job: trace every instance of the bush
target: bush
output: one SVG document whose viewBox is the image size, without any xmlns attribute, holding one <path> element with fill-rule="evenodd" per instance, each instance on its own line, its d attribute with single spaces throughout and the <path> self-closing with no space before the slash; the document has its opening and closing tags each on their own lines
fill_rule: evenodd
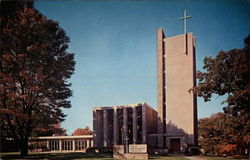
<svg viewBox="0 0 250 160">
<path fill-rule="evenodd" d="M 200 153 L 200 148 L 199 147 L 191 146 L 192 147 L 188 147 L 187 152 L 188 155 L 199 155 Z"/>
<path fill-rule="evenodd" d="M 112 149 L 107 147 L 89 147 L 91 148 L 87 148 L 86 151 L 88 153 L 112 153 Z"/>
</svg>

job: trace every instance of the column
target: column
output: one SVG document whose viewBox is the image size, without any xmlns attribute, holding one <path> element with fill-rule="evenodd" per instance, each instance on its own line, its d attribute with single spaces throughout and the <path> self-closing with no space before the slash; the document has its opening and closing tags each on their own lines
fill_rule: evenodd
<svg viewBox="0 0 250 160">
<path fill-rule="evenodd" d="M 73 139 L 72 141 L 73 145 L 72 143 L 73 151 L 75 151 L 76 150 L 75 145 L 75 140 Z"/>
<path fill-rule="evenodd" d="M 50 141 L 48 139 L 46 142 L 46 146 L 49 151 L 50 151 Z"/>
<path fill-rule="evenodd" d="M 80 150 L 83 150 L 83 141 L 81 139 L 79 142 Z"/>
<path fill-rule="evenodd" d="M 142 144 L 146 144 L 147 129 L 146 124 L 146 110 L 145 106 L 142 106 Z"/>
<path fill-rule="evenodd" d="M 97 145 L 97 143 L 98 139 L 97 141 L 98 134 L 97 136 L 98 128 L 97 114 L 97 110 L 95 108 L 93 111 L 93 140 L 96 147 Z"/>
<path fill-rule="evenodd" d="M 114 118 L 112 119 L 114 119 L 113 124 L 113 139 L 114 145 L 117 145 L 118 141 L 118 117 L 117 110 L 118 109 L 114 108 L 114 113 L 113 111 L 114 115 L 113 114 Z"/>
<path fill-rule="evenodd" d="M 137 112 L 136 107 L 133 107 L 133 144 L 136 144 L 137 142 Z"/>
<path fill-rule="evenodd" d="M 93 147 L 93 140 L 90 140 L 90 147 Z"/>
<path fill-rule="evenodd" d="M 86 142 L 86 148 L 89 148 L 89 139 L 86 140 L 87 144 Z"/>
<path fill-rule="evenodd" d="M 125 138 L 127 138 L 128 124 L 128 118 L 127 114 L 127 110 L 124 106 L 123 111 L 123 133 L 124 131 L 123 136 L 124 134 L 123 141 L 124 141 L 123 144 L 125 142 Z"/>
<path fill-rule="evenodd" d="M 59 140 L 59 151 L 62 151 L 62 140 Z"/>
<path fill-rule="evenodd" d="M 103 133 L 104 139 L 103 143 L 104 147 L 107 147 L 108 146 L 107 141 L 108 143 L 108 113 L 107 109 L 104 109 L 103 112 L 103 120 L 104 124 L 103 128 L 104 132 Z"/>
<path fill-rule="evenodd" d="M 166 73 L 164 72 L 165 68 L 165 41 L 164 43 L 165 36 L 162 28 L 161 28 L 157 30 L 157 96 L 158 116 L 158 147 L 161 148 L 164 146 L 164 140 L 163 135 L 165 132 L 165 128 L 164 130 L 166 116 L 165 114 L 166 110 L 166 106 L 165 104 L 166 100 L 165 98 L 166 94 L 165 85 L 166 87 L 165 81 Z"/>
<path fill-rule="evenodd" d="M 98 126 L 97 129 L 98 127 L 97 134 L 97 146 L 103 146 L 104 136 L 104 129 L 103 131 L 104 127 L 104 124 L 103 117 L 104 119 L 103 114 L 104 116 L 103 112 L 105 111 L 101 110 L 97 110 L 97 122 Z"/>
</svg>

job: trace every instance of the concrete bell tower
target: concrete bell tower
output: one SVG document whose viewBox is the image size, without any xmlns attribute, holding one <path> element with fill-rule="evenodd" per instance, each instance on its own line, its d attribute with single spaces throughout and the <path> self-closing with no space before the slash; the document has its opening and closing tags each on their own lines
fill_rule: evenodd
<svg viewBox="0 0 250 160">
<path fill-rule="evenodd" d="M 166 38 L 164 32 L 162 28 L 157 30 L 157 58 L 158 100 L 158 148 L 168 148 L 170 152 L 185 152 L 186 147 L 189 145 L 197 145 L 198 141 L 197 138 L 197 100 L 196 96 L 188 90 L 196 85 L 196 74 L 195 51 L 196 49 L 195 38 L 192 33 L 184 34 Z"/>
</svg>

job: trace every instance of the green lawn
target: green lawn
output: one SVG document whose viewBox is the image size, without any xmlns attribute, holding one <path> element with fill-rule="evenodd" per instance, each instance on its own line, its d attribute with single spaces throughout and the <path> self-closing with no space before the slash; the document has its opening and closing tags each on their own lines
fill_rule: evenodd
<svg viewBox="0 0 250 160">
<path fill-rule="evenodd" d="M 37 153 L 35 152 L 31 153 L 30 152 L 28 157 L 22 158 L 20 157 L 18 152 L 14 152 L 10 153 L 0 153 L 1 158 L 4 160 L 26 160 L 31 159 L 50 160 L 87 160 L 85 159 L 92 160 L 113 160 L 112 155 L 112 154 L 107 153 L 97 154 L 99 153 L 94 154 L 77 152 L 65 153 Z M 186 159 L 182 157 L 170 156 L 150 156 L 150 159 L 154 159 L 155 160 L 159 159 L 162 160 L 186 160 Z"/>
<path fill-rule="evenodd" d="M 219 157 L 205 156 L 194 156 L 197 157 L 207 160 L 232 160 L 232 159 L 224 157 Z"/>
<path fill-rule="evenodd" d="M 27 160 L 31 159 L 48 160 L 87 160 L 85 159 L 92 160 L 113 160 L 112 155 L 112 154 L 107 153 L 97 154 L 99 153 L 94 154 L 78 152 L 64 153 L 39 153 L 35 152 L 29 153 L 29 156 L 24 158 L 22 158 L 20 157 L 18 152 L 12 152 L 10 153 L 0 153 L 0 159 L 7 160 Z M 150 159 L 157 160 L 188 160 L 182 156 L 159 156 L 153 155 L 155 156 L 150 156 Z M 201 158 L 205 160 L 231 160 L 233 159 L 221 157 L 198 156 L 195 156 L 193 157 L 200 158 Z"/>
<path fill-rule="evenodd" d="M 29 156 L 24 158 L 20 158 L 19 153 L 14 152 L 16 153 L 2 153 L 0 154 L 2 159 L 11 160 L 17 159 L 20 160 L 36 159 L 47 160 L 82 160 L 86 159 L 97 160 L 109 160 L 113 159 L 112 156 L 112 154 L 104 153 L 106 154 L 94 154 L 77 152 L 69 153 L 29 153 Z"/>
<path fill-rule="evenodd" d="M 234 159 L 234 158 L 220 157 L 206 156 L 195 156 L 193 157 L 197 157 L 207 160 L 234 160 Z M 238 159 L 237 160 L 248 160 L 246 159 Z M 235 158 L 235 160 L 237 159 Z"/>
<path fill-rule="evenodd" d="M 152 159 L 159 160 L 157 159 L 162 160 L 189 160 L 181 156 L 162 156 L 152 155 L 152 157 L 151 155 L 149 159 Z"/>
</svg>

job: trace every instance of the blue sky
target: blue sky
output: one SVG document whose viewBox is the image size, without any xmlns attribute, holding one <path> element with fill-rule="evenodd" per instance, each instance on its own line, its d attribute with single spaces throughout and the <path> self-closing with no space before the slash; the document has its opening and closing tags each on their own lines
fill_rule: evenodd
<svg viewBox="0 0 250 160">
<path fill-rule="evenodd" d="M 157 81 L 156 77 L 157 73 L 156 54 L 156 32 L 157 28 L 163 28 L 167 37 L 177 35 L 183 33 L 183 21 L 177 20 L 183 16 L 183 11 L 187 9 L 187 14 L 193 17 L 187 21 L 187 32 L 193 32 L 197 39 L 196 61 L 197 65 L 197 70 L 202 70 L 203 60 L 205 56 L 210 56 L 214 57 L 220 50 L 227 50 L 243 47 L 243 40 L 250 32 L 250 1 L 245 0 L 231 1 L 220 0 L 182 1 L 159 0 L 155 1 L 122 1 L 106 0 L 94 1 L 86 0 L 84 1 L 35 1 L 35 8 L 50 19 L 57 21 L 66 32 L 71 40 L 69 47 L 69 51 L 75 53 L 76 66 L 74 74 L 70 80 L 72 84 L 73 95 L 70 99 L 73 106 L 69 109 L 65 109 L 64 113 L 68 115 L 62 125 L 70 135 L 76 128 L 82 128 L 86 126 L 92 127 L 92 109 L 96 106 L 123 105 L 144 102 L 156 108 L 157 102 Z M 202 99 L 198 98 L 198 118 L 206 117 L 223 109 L 221 103 L 223 97 L 214 96 L 211 102 L 205 104 Z"/>
</svg>

